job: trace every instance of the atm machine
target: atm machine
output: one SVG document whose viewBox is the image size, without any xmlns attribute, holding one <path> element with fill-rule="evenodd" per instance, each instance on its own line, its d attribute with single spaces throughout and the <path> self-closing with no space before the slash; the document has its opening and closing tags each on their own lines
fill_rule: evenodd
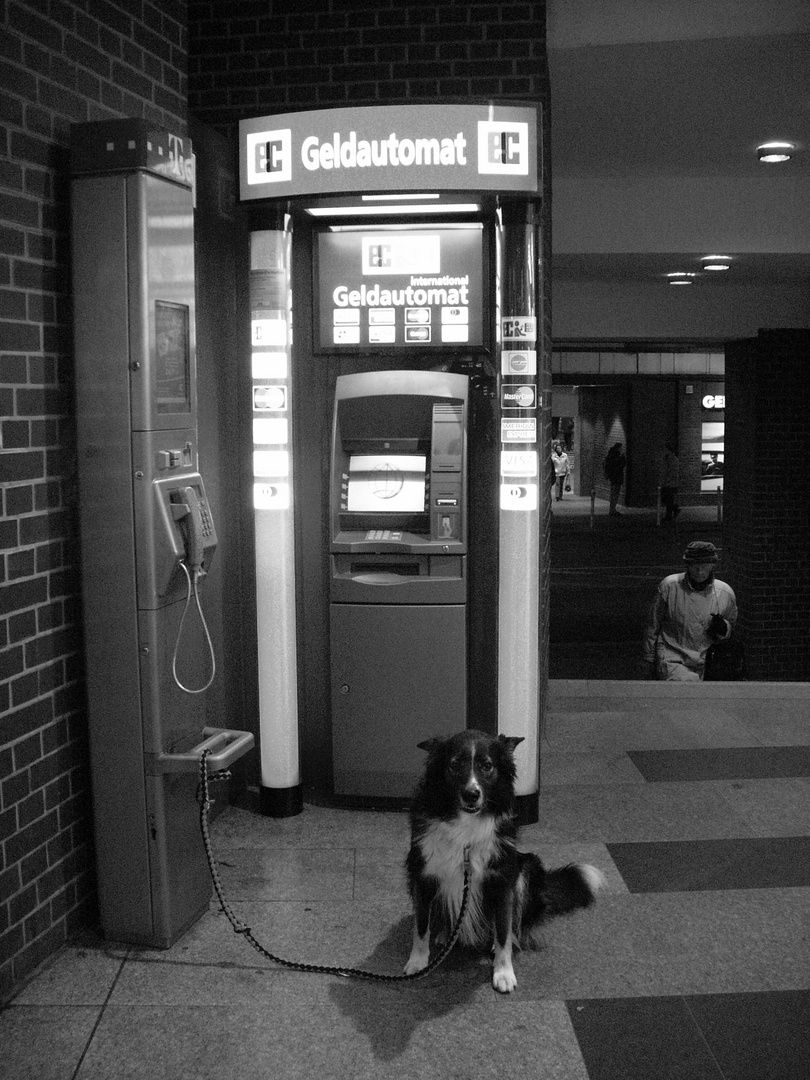
<svg viewBox="0 0 810 1080">
<path fill-rule="evenodd" d="M 331 469 L 330 617 L 334 792 L 339 795 L 404 797 L 410 795 L 424 755 L 416 744 L 432 736 L 457 732 L 467 724 L 467 436 L 468 376 L 441 371 L 389 370 L 338 376 L 336 385 Z"/>
<path fill-rule="evenodd" d="M 77 124 L 72 141 L 72 253 L 83 602 L 95 840 L 101 922 L 107 938 L 155 947 L 169 947 L 208 907 L 212 887 L 199 827 L 196 794 L 201 750 L 210 749 L 209 770 L 225 769 L 253 746 L 252 733 L 205 726 L 205 693 L 216 675 L 215 652 L 204 615 L 204 581 L 217 548 L 217 534 L 198 460 L 194 309 L 193 162 L 188 141 L 135 120 Z"/>
</svg>

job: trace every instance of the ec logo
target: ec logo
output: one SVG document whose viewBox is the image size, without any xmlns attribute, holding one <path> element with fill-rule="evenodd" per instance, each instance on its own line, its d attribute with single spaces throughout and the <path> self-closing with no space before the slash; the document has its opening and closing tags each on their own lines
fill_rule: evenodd
<svg viewBox="0 0 810 1080">
<path fill-rule="evenodd" d="M 488 161 L 492 164 L 517 164 L 520 160 L 520 147 L 518 135 L 512 131 L 492 132 L 488 138 Z"/>
<path fill-rule="evenodd" d="M 389 267 L 392 265 L 392 250 L 390 244 L 371 244 L 368 249 L 368 263 L 369 267 L 375 269 Z"/>
<path fill-rule="evenodd" d="M 292 173 L 291 162 L 291 132 L 288 128 L 275 131 L 254 133 L 247 136 L 246 150 L 247 170 L 247 180 L 250 185 L 281 182 L 291 180 Z"/>
<path fill-rule="evenodd" d="M 529 136 L 528 123 L 502 121 L 478 121 L 478 174 L 529 175 Z"/>
<path fill-rule="evenodd" d="M 254 163 L 255 171 L 269 173 L 282 171 L 284 163 L 283 145 L 280 140 L 269 140 L 264 143 L 256 143 L 256 158 Z"/>
</svg>

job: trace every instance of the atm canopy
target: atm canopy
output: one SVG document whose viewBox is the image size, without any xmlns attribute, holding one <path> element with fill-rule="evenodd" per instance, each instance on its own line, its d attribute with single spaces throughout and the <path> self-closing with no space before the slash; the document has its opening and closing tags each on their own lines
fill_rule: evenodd
<svg viewBox="0 0 810 1080">
<path fill-rule="evenodd" d="M 538 105 L 475 104 L 436 104 L 335 109 L 260 117 L 240 121 L 240 195 L 243 200 L 360 193 L 473 191 L 537 194 L 539 180 Z"/>
</svg>

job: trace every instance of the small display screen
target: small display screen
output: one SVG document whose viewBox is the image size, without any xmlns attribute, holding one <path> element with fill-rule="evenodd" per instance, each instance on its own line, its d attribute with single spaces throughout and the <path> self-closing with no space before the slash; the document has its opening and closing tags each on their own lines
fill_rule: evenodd
<svg viewBox="0 0 810 1080">
<path fill-rule="evenodd" d="M 350 456 L 344 510 L 352 512 L 395 513 L 421 513 L 425 511 L 427 457 L 420 455 L 380 454 L 358 454 Z"/>
<path fill-rule="evenodd" d="M 446 224 L 438 226 L 335 227 L 319 232 L 317 245 L 318 345 L 324 350 L 432 349 L 438 347 L 476 348 L 484 345 L 484 235 L 482 223 Z"/>
<path fill-rule="evenodd" d="M 191 411 L 190 378 L 189 309 L 186 305 L 158 300 L 155 303 L 155 375 L 157 411 L 161 413 L 182 413 Z"/>
</svg>

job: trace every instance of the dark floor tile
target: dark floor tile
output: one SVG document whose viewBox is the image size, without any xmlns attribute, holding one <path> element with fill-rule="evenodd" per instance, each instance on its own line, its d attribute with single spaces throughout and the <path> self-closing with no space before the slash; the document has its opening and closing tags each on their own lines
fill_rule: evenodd
<svg viewBox="0 0 810 1080">
<path fill-rule="evenodd" d="M 624 843 L 608 843 L 607 849 L 630 892 L 635 893 L 798 887 L 810 886 L 810 836 Z"/>
<path fill-rule="evenodd" d="M 684 999 L 714 1057 L 720 1065 L 725 1080 L 805 1080 L 810 1073 L 810 990 L 690 996 Z"/>
<path fill-rule="evenodd" d="M 708 1048 L 692 1016 L 681 997 L 572 1000 L 566 1003 L 590 1080 L 726 1080 Z"/>
<path fill-rule="evenodd" d="M 810 776 L 810 746 L 791 746 L 735 747 L 713 749 L 651 750 L 628 751 L 628 756 L 647 781 L 692 781 L 726 779 L 754 779 Z"/>
</svg>

